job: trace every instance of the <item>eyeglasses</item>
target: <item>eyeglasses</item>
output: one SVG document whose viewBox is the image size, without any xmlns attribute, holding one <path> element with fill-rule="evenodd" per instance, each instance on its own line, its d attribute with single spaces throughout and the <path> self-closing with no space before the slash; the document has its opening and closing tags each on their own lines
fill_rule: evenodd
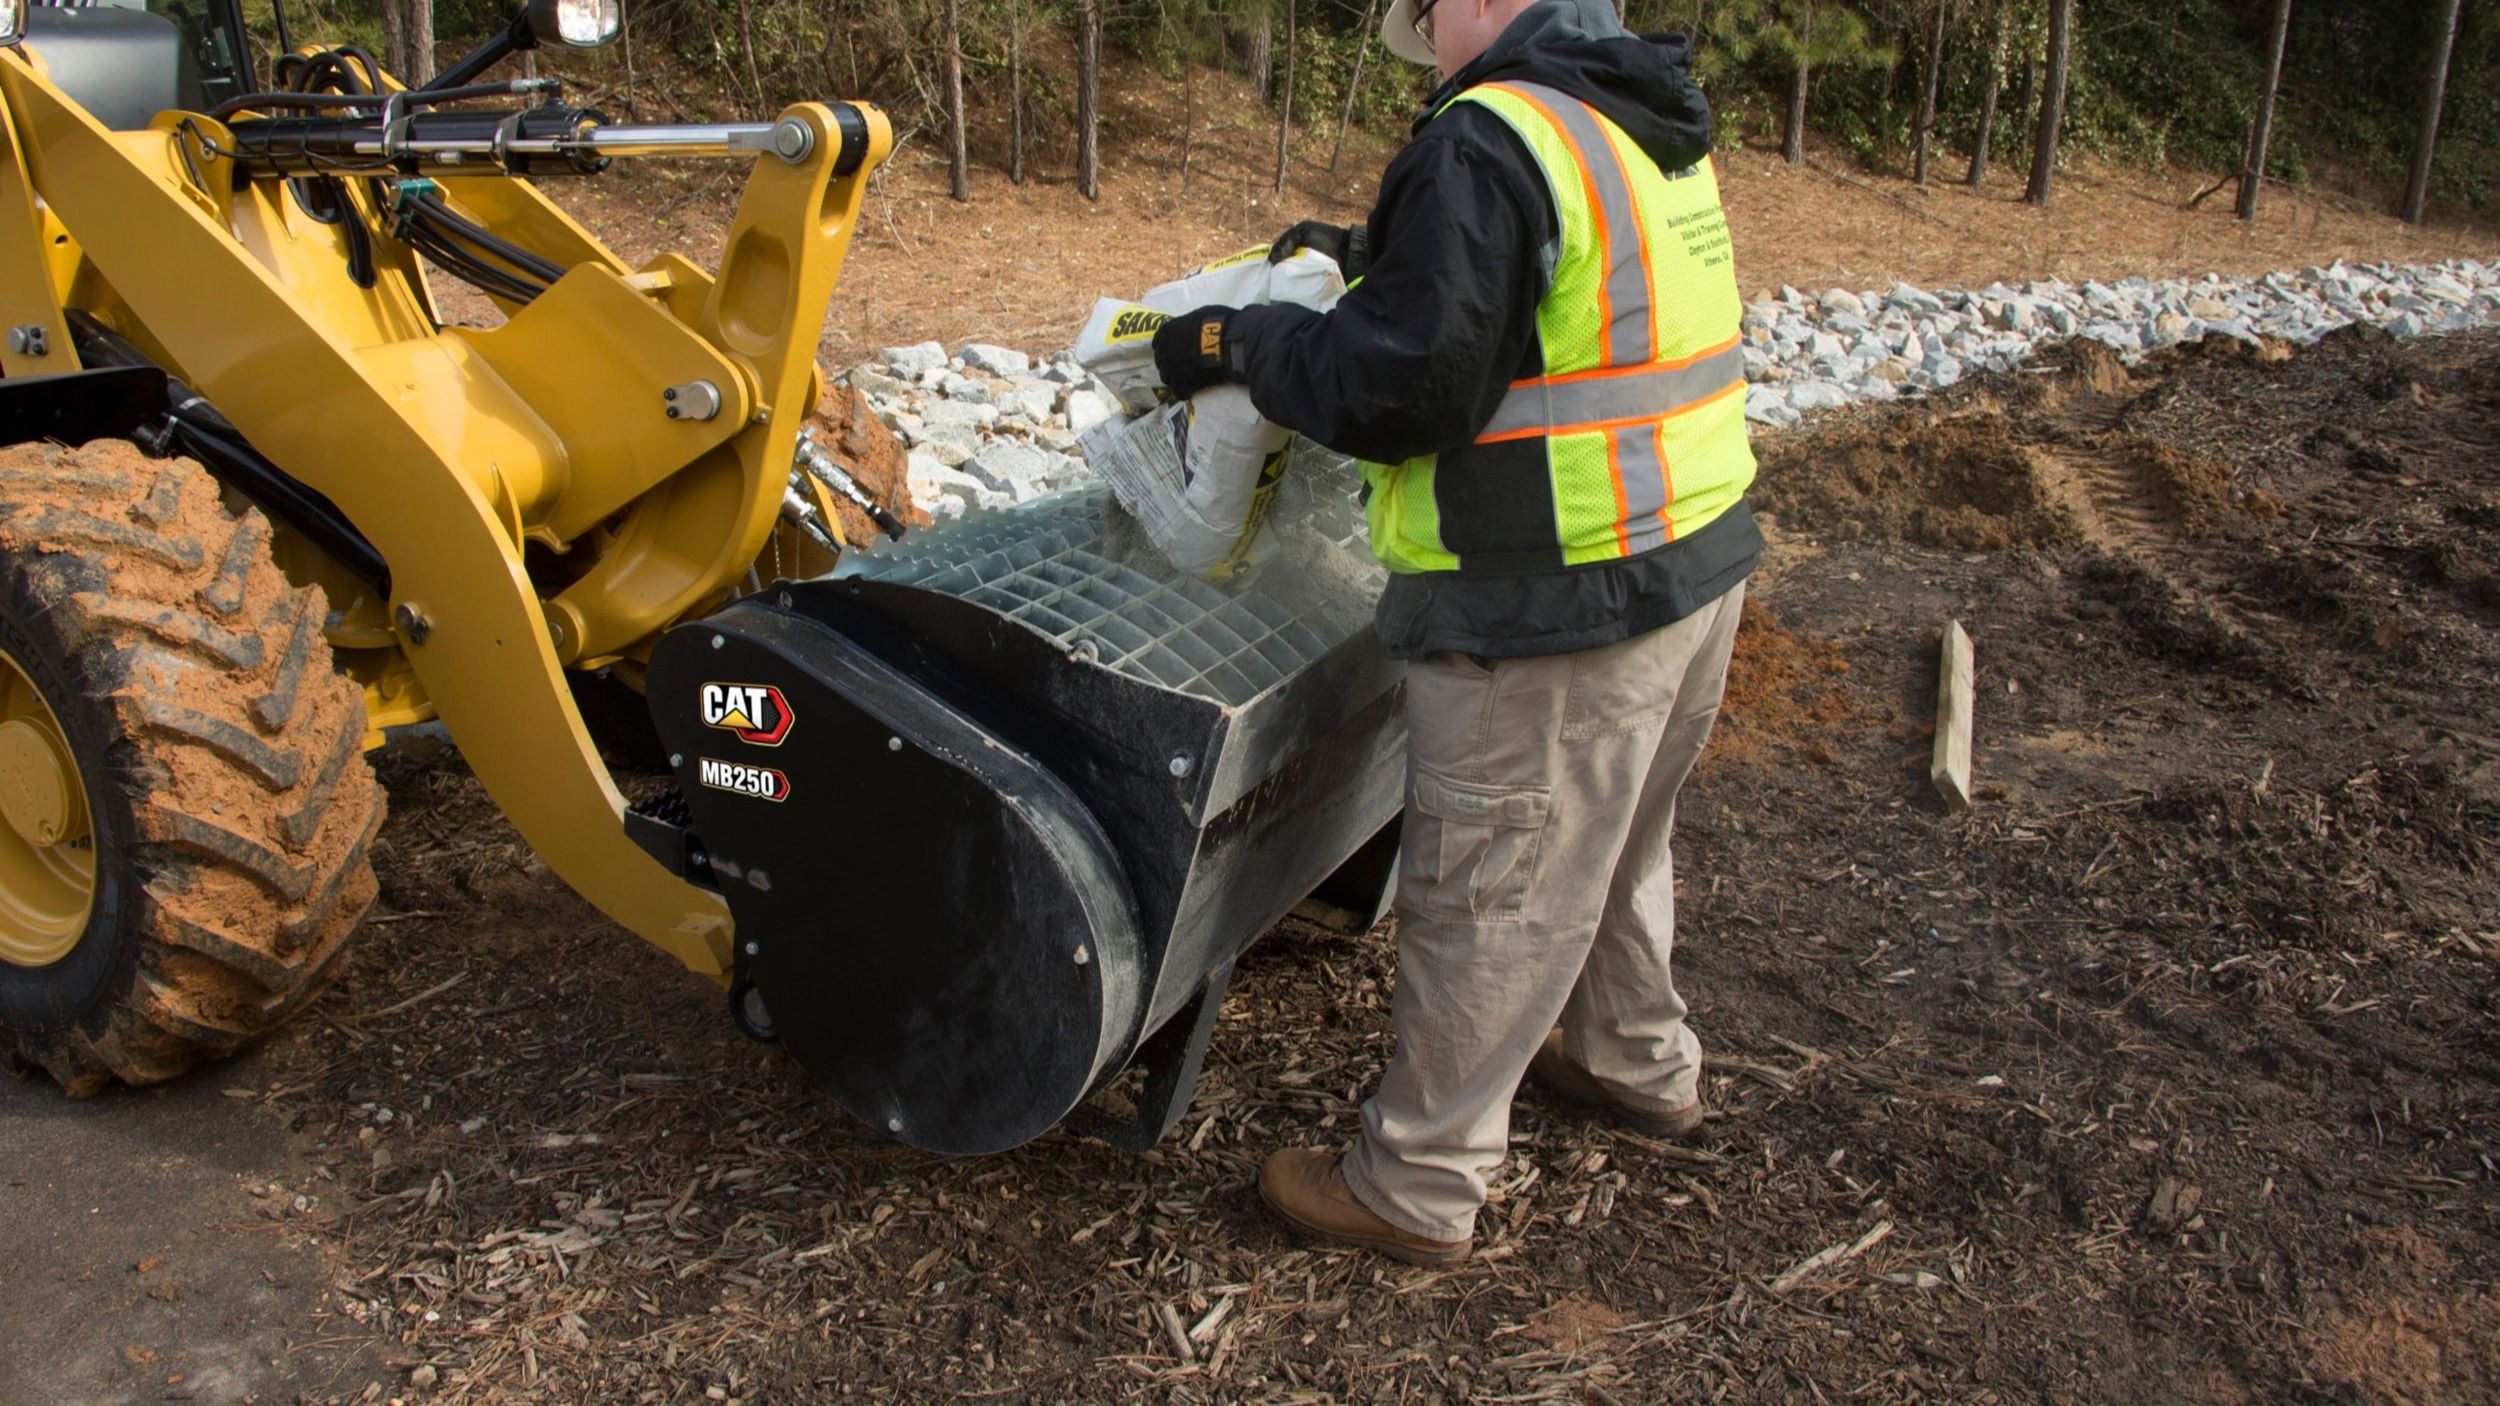
<svg viewBox="0 0 2500 1406">
<path fill-rule="evenodd" d="M 1419 0 L 1413 22 L 1413 30 L 1428 44 L 1434 41 L 1430 14 L 1440 0 Z"/>
</svg>

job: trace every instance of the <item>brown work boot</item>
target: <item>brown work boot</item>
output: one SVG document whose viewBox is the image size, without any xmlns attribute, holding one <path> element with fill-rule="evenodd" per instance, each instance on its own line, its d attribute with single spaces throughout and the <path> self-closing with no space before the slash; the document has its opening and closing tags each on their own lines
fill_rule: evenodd
<svg viewBox="0 0 2500 1406">
<path fill-rule="evenodd" d="M 1276 1151 L 1263 1164 L 1259 1180 L 1260 1195 L 1276 1212 L 1300 1228 L 1322 1238 L 1374 1250 L 1409 1264 L 1446 1265 L 1463 1259 L 1473 1250 L 1473 1236 L 1448 1242 L 1409 1233 L 1383 1219 L 1356 1199 L 1345 1179 L 1338 1154 L 1324 1149 L 1301 1148 Z"/>
<path fill-rule="evenodd" d="M 1702 1126 L 1705 1112 L 1699 1098 L 1684 1106 L 1661 1112 L 1634 1105 L 1564 1055 L 1562 1031 L 1550 1032 L 1529 1066 L 1529 1073 L 1547 1087 L 1572 1099 L 1605 1109 L 1636 1131 L 1660 1138 L 1681 1138 Z"/>
</svg>

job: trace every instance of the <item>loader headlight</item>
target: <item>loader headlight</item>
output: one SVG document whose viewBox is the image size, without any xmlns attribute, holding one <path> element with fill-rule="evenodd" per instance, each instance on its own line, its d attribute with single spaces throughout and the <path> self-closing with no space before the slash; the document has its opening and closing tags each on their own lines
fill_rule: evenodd
<svg viewBox="0 0 2500 1406">
<path fill-rule="evenodd" d="M 529 0 L 525 11 L 531 32 L 542 42 L 584 49 L 602 47 L 618 37 L 622 24 L 621 0 Z M 0 0 L 0 5 L 23 3 L 23 0 Z"/>
<path fill-rule="evenodd" d="M 25 21 L 25 0 L 0 0 L 0 46 L 16 45 L 23 36 Z"/>
</svg>

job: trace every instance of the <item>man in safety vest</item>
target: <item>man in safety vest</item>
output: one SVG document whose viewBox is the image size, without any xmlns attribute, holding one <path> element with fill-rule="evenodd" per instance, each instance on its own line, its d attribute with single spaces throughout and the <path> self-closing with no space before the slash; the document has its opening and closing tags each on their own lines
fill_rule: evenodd
<svg viewBox="0 0 2500 1406">
<path fill-rule="evenodd" d="M 1322 247 L 1357 281 L 1330 314 L 1280 306 L 1199 309 L 1157 331 L 1156 364 L 1176 395 L 1237 380 L 1269 419 L 1365 460 L 1372 545 L 1392 573 L 1376 622 L 1389 651 L 1408 661 L 1409 774 L 1398 890 L 1397 1050 L 1349 1152 L 1289 1149 L 1268 1158 L 1259 1185 L 1272 1207 L 1309 1232 L 1427 1264 L 1466 1256 L 1523 1073 L 1655 1135 L 1684 1135 L 1701 1125 L 1700 1049 L 1670 975 L 1674 896 L 1669 844 L 1675 797 L 1716 719 L 1746 580 L 1763 546 L 1742 496 L 1755 470 L 1745 431 L 1739 294 L 1709 151 L 1710 121 L 1681 36 L 1641 39 L 1623 29 L 1609 0 L 1395 0 L 1383 30 L 1388 48 L 1445 78 L 1385 175 L 1367 226 L 1298 225 L 1277 248 Z"/>
</svg>

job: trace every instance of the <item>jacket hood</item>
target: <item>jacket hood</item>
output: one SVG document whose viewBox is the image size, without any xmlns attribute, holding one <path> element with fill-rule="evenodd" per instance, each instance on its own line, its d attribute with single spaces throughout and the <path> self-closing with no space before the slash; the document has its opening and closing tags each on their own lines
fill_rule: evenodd
<svg viewBox="0 0 2500 1406">
<path fill-rule="evenodd" d="M 1550 86 L 1591 105 L 1624 130 L 1663 171 L 1679 171 L 1709 153 L 1711 125 L 1708 103 L 1689 74 L 1691 48 L 1683 34 L 1635 36 L 1620 24 L 1609 0 L 1541 0 L 1518 15 L 1487 50 L 1434 92 L 1416 123 L 1417 130 L 1452 99 L 1470 87 L 1494 81 L 1530 81 Z"/>
</svg>

